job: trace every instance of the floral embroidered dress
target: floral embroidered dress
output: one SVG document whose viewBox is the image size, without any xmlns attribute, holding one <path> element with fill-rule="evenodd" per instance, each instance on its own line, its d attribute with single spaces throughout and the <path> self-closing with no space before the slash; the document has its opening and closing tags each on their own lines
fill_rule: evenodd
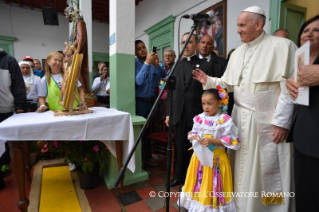
<svg viewBox="0 0 319 212">
<path fill-rule="evenodd" d="M 210 211 L 219 212 L 231 212 L 236 211 L 235 205 L 232 196 L 233 189 L 232 180 L 232 174 L 228 156 L 225 151 L 225 147 L 236 150 L 238 150 L 240 146 L 240 141 L 238 137 L 238 130 L 229 115 L 219 113 L 215 116 L 206 116 L 205 112 L 194 117 L 194 124 L 191 132 L 189 132 L 189 136 L 194 135 L 199 135 L 200 137 L 215 138 L 221 139 L 224 146 L 212 145 L 202 148 L 207 148 L 214 153 L 211 155 L 209 160 L 213 160 L 212 167 L 202 165 L 202 164 L 196 154 L 201 154 L 201 152 L 195 150 L 189 165 L 185 182 L 181 195 L 179 205 L 185 207 L 190 212 L 206 212 Z"/>
</svg>

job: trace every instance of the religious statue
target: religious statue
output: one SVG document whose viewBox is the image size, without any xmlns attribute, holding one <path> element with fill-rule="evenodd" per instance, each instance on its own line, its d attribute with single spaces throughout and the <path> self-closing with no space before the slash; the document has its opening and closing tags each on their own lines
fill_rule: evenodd
<svg viewBox="0 0 319 212">
<path fill-rule="evenodd" d="M 79 79 L 84 88 L 84 90 L 86 94 L 90 94 L 89 81 L 88 49 L 87 36 L 86 26 L 82 15 L 80 15 L 80 10 L 76 9 L 75 10 L 72 6 L 68 6 L 64 11 L 64 16 L 65 14 L 66 19 L 68 19 L 70 23 L 73 23 L 73 29 L 72 29 L 69 41 L 70 45 L 66 43 L 65 42 L 66 47 L 63 52 L 65 56 L 66 60 L 69 60 L 76 49 L 79 49 L 79 54 L 83 54 L 83 58 L 80 72 Z"/>
</svg>

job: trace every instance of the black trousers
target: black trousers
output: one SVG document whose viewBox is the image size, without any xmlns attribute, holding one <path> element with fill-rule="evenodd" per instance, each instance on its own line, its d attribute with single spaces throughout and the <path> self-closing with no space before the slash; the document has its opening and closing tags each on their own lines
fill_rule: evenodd
<svg viewBox="0 0 319 212">
<path fill-rule="evenodd" d="M 176 172 L 174 176 L 175 179 L 182 183 L 185 181 L 186 177 L 187 171 L 191 157 L 193 153 L 193 150 L 187 150 L 192 147 L 192 145 L 188 139 L 187 140 L 188 132 L 192 130 L 193 122 L 192 124 L 188 123 L 184 114 L 182 114 L 181 119 L 174 127 L 175 142 L 177 157 L 177 161 L 175 166 L 176 168 Z"/>
<path fill-rule="evenodd" d="M 302 211 L 312 212 L 319 211 L 319 159 L 309 156 L 298 151 L 296 147 L 294 147 L 294 166 L 295 188 L 296 192 L 295 194 L 296 200 L 296 204 L 297 212 L 304 212 Z"/>
<path fill-rule="evenodd" d="M 97 101 L 101 103 L 109 105 L 110 103 L 110 96 L 97 96 Z"/>
</svg>

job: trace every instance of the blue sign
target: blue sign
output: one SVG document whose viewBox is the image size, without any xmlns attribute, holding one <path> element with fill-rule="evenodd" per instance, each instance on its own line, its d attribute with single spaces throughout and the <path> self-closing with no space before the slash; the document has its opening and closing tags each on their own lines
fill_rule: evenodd
<svg viewBox="0 0 319 212">
<path fill-rule="evenodd" d="M 115 43 L 115 33 L 113 33 L 109 38 L 109 44 L 110 46 Z"/>
</svg>

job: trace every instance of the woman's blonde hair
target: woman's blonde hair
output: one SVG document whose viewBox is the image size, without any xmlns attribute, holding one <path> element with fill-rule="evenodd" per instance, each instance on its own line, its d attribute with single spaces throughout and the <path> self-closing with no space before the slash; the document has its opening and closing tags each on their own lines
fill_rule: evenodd
<svg viewBox="0 0 319 212">
<path fill-rule="evenodd" d="M 61 53 L 57 52 L 52 52 L 48 54 L 45 65 L 45 74 L 48 85 L 50 85 L 51 78 L 50 74 L 51 76 L 51 69 L 49 65 L 48 66 L 48 61 L 51 60 L 54 55 L 56 55 L 60 56 L 62 60 L 61 71 L 62 77 L 64 76 L 63 63 L 63 55 Z"/>
</svg>

